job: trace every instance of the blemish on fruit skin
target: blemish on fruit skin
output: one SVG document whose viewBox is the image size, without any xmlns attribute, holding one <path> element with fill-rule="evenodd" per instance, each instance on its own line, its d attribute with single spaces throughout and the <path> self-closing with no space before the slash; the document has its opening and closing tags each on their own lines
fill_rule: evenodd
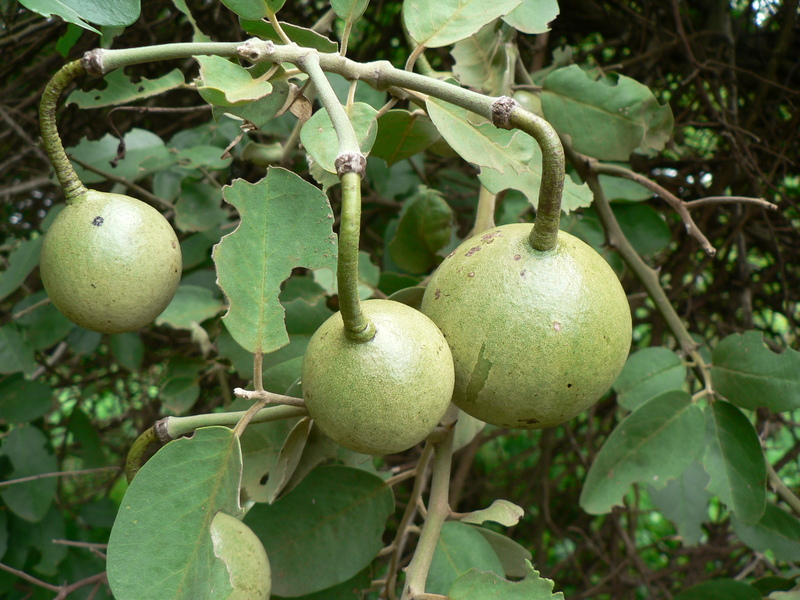
<svg viewBox="0 0 800 600">
<path fill-rule="evenodd" d="M 100 216 L 96 216 L 92 221 L 92 225 L 98 227 L 102 225 L 104 221 L 103 217 Z"/>
<path fill-rule="evenodd" d="M 470 257 L 482 249 L 479 245 L 474 247 L 470 248 L 465 254 L 466 257 Z"/>
<path fill-rule="evenodd" d="M 557 332 L 559 332 L 561 329 L 561 323 L 556 321 L 556 322 L 553 323 L 553 329 Z"/>
<path fill-rule="evenodd" d="M 177 242 L 173 240 L 171 244 L 173 249 L 175 249 L 177 246 Z"/>
<path fill-rule="evenodd" d="M 468 277 L 473 277 L 475 276 L 475 272 L 470 272 L 468 275 Z"/>
<path fill-rule="evenodd" d="M 495 237 L 502 237 L 502 232 L 500 231 L 493 231 L 495 232 L 488 233 L 482 236 L 482 238 L 481 238 L 484 243 L 489 244 L 493 242 Z"/>
<path fill-rule="evenodd" d="M 486 342 L 483 342 L 475 365 L 473 369 L 466 387 L 465 394 L 465 402 L 472 404 L 476 403 L 479 395 L 485 385 L 492 367 L 493 367 L 493 362 L 486 358 Z"/>
<path fill-rule="evenodd" d="M 434 294 L 435 299 L 439 299 L 441 295 L 441 289 L 439 289 L 437 288 Z"/>
<path fill-rule="evenodd" d="M 515 254 L 513 258 L 516 262 L 517 261 L 521 260 L 521 255 L 519 254 Z"/>
</svg>

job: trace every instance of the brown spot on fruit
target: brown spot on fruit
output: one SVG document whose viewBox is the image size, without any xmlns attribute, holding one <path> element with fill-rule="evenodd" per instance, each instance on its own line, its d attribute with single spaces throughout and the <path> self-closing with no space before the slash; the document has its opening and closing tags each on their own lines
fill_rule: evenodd
<svg viewBox="0 0 800 600">
<path fill-rule="evenodd" d="M 481 250 L 481 246 L 477 246 L 470 248 L 465 254 L 466 257 L 469 257 L 473 255 Z"/>
<path fill-rule="evenodd" d="M 559 332 L 561 329 L 561 323 L 559 322 L 555 322 L 554 321 L 553 326 L 554 331 Z"/>
<path fill-rule="evenodd" d="M 521 260 L 521 255 L 519 254 L 515 254 L 513 258 L 514 258 L 515 261 L 517 261 Z"/>
<path fill-rule="evenodd" d="M 437 289 L 434 295 L 437 300 L 440 298 L 441 294 L 441 290 L 439 289 Z"/>
<path fill-rule="evenodd" d="M 470 272 L 468 275 L 468 277 L 473 277 L 475 276 L 475 272 Z"/>
<path fill-rule="evenodd" d="M 102 225 L 104 221 L 103 217 L 99 216 L 96 216 L 92 221 L 92 225 L 98 227 Z"/>
</svg>

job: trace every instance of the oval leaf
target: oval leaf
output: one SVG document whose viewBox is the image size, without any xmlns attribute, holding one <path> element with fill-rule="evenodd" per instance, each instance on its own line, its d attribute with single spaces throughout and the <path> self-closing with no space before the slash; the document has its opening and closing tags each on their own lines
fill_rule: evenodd
<svg viewBox="0 0 800 600">
<path fill-rule="evenodd" d="M 303 125 L 301 132 L 301 142 L 313 159 L 325 170 L 331 173 L 336 173 L 335 161 L 339 153 L 338 139 L 327 111 L 320 109 Z M 377 133 L 377 111 L 370 105 L 361 102 L 357 102 L 344 108 L 353 126 L 361 150 L 364 155 L 368 155 L 375 141 Z"/>
<path fill-rule="evenodd" d="M 684 385 L 687 373 L 687 369 L 680 357 L 670 350 L 664 347 L 650 347 L 638 351 L 630 355 L 622 371 L 612 386 L 617 394 L 617 402 L 622 406 L 630 410 L 634 410 L 649 400 L 666 390 L 681 389 Z"/>
<path fill-rule="evenodd" d="M 451 600 L 521 600 L 565 600 L 562 592 L 553 593 L 554 581 L 543 578 L 526 559 L 526 572 L 524 578 L 520 581 L 512 582 L 504 579 L 492 573 L 487 573 L 472 569 L 457 579 L 449 591 L 448 596 Z"/>
<path fill-rule="evenodd" d="M 69 95 L 66 104 L 74 103 L 81 108 L 96 108 L 120 104 L 125 104 L 150 97 L 185 85 L 184 75 L 179 69 L 175 69 L 163 76 L 152 80 L 140 78 L 135 82 L 125 75 L 124 69 L 117 69 L 106 75 L 104 79 L 106 86 L 102 89 L 87 91 L 77 89 Z"/>
<path fill-rule="evenodd" d="M 762 596 L 757 589 L 743 582 L 726 579 L 718 579 L 704 582 L 691 587 L 674 596 L 672 600 L 761 600 Z"/>
<path fill-rule="evenodd" d="M 35 426 L 25 426 L 12 429 L 4 438 L 1 454 L 9 460 L 13 468 L 7 477 L 9 481 L 58 471 L 58 463 L 49 448 L 48 438 Z M 8 508 L 17 516 L 27 521 L 38 522 L 45 517 L 55 497 L 58 481 L 58 477 L 43 477 L 43 478 L 7 485 L 0 488 L 0 495 Z"/>
<path fill-rule="evenodd" d="M 747 546 L 758 552 L 764 552 L 771 551 L 777 560 L 790 561 L 800 561 L 800 520 L 774 505 L 768 504 L 761 519 L 754 525 L 745 524 L 734 514 L 731 519 L 735 532 Z"/>
<path fill-rule="evenodd" d="M 496 499 L 489 508 L 478 510 L 467 514 L 460 519 L 463 523 L 480 524 L 489 521 L 497 523 L 506 527 L 510 527 L 517 524 L 524 514 L 524 510 L 520 507 L 504 499 Z"/>
<path fill-rule="evenodd" d="M 403 7 L 403 17 L 409 33 L 416 42 L 429 48 L 435 48 L 445 46 L 466 38 L 473 34 L 488 23 L 511 12 L 521 4 L 521 0 L 496 0 L 489 2 L 482 0 L 405 0 Z"/>
<path fill-rule="evenodd" d="M 549 25 L 558 15 L 560 11 L 557 0 L 523 0 L 522 4 L 504 17 L 502 20 L 523 33 L 533 34 L 544 33 L 550 30 Z"/>
<path fill-rule="evenodd" d="M 383 547 L 382 537 L 387 519 L 394 509 L 393 495 L 382 479 L 363 470 L 340 466 L 325 466 L 313 470 L 294 490 L 271 505 L 257 504 L 248 512 L 245 521 L 261 539 L 270 558 L 273 577 L 273 593 L 280 596 L 291 597 L 309 594 L 332 586 L 351 578 L 371 563 L 377 553 Z"/>
<path fill-rule="evenodd" d="M 681 391 L 668 391 L 654 398 L 633 412 L 615 428 L 599 452 L 587 475 L 580 498 L 580 507 L 592 514 L 609 513 L 614 505 L 621 505 L 623 496 L 634 482 L 645 482 L 660 488 L 670 479 L 678 477 L 692 461 L 700 450 L 703 440 L 703 416 L 701 410 L 694 404 L 688 393 Z"/>
<path fill-rule="evenodd" d="M 753 410 L 764 406 L 774 412 L 800 409 L 800 352 L 788 348 L 781 354 L 774 353 L 763 343 L 762 334 L 756 331 L 750 331 L 743 334 L 733 334 L 722 340 L 714 350 L 712 356 L 713 365 L 711 372 L 716 391 L 741 408 Z"/>
<path fill-rule="evenodd" d="M 481 534 L 473 527 L 457 521 L 448 521 L 443 524 L 433 557 L 425 589 L 427 593 L 446 595 L 456 580 L 462 575 L 473 568 L 483 571 L 489 571 L 499 575 L 503 574 L 503 567 L 491 546 Z"/>
<path fill-rule="evenodd" d="M 706 435 L 708 443 L 702 463 L 710 477 L 708 489 L 719 497 L 736 515 L 742 522 L 750 524 L 756 523 L 763 515 L 766 504 L 766 482 L 767 476 L 765 458 L 758 435 L 752 423 L 738 408 L 727 402 L 719 400 L 706 408 Z"/>
</svg>

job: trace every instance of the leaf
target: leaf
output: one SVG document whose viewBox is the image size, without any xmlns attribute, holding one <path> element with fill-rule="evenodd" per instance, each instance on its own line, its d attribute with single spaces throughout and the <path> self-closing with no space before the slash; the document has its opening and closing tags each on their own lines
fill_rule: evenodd
<svg viewBox="0 0 800 600">
<path fill-rule="evenodd" d="M 575 150 L 602 160 L 626 161 L 632 152 L 639 151 L 645 154 L 663 149 L 671 134 L 673 123 L 673 117 L 669 105 L 661 105 L 649 89 L 631 78 L 614 74 L 595 80 L 577 64 L 552 71 L 544 81 L 541 97 L 545 117 L 561 134 L 570 136 Z"/>
<path fill-rule="evenodd" d="M 267 480 L 267 476 L 272 470 L 284 441 L 298 419 L 290 419 L 273 422 L 250 424 L 241 437 L 243 460 L 243 466 L 242 485 L 244 498 L 249 501 L 266 502 L 265 488 Z M 229 410 L 245 410 L 251 406 L 249 402 L 242 400 L 233 403 Z"/>
<path fill-rule="evenodd" d="M 437 0 L 433 2 L 426 0 L 405 0 L 403 7 L 403 16 L 406 27 L 414 41 L 429 48 L 435 48 L 445 46 L 466 38 L 478 31 L 483 26 L 501 16 L 508 14 L 521 4 L 521 0 L 496 0 L 490 3 L 483 0 Z"/>
<path fill-rule="evenodd" d="M 766 503 L 766 482 L 767 476 L 765 458 L 757 432 L 748 418 L 735 406 L 720 399 L 705 409 L 707 446 L 703 460 L 703 464 L 710 477 L 709 491 L 717 495 L 742 522 L 749 524 L 756 523 L 763 515 Z"/>
<path fill-rule="evenodd" d="M 144 344 L 136 331 L 127 333 L 115 334 L 110 336 L 109 341 L 110 348 L 112 353 L 121 366 L 132 372 L 138 371 L 144 358 L 145 350 Z"/>
<path fill-rule="evenodd" d="M 251 76 L 250 72 L 240 65 L 220 56 L 196 56 L 195 60 L 200 64 L 200 77 L 196 80 L 197 90 L 204 99 L 211 104 L 224 107 L 233 106 L 240 102 L 256 100 L 272 93 L 272 85 L 269 81 L 255 79 Z"/>
<path fill-rule="evenodd" d="M 599 452 L 587 475 L 580 498 L 581 507 L 591 514 L 603 514 L 609 512 L 614 505 L 621 505 L 622 498 L 632 483 L 645 482 L 657 487 L 665 485 L 668 480 L 679 476 L 690 464 L 702 447 L 703 439 L 703 414 L 686 392 L 673 390 L 655 397 L 628 415 L 612 432 Z"/>
<path fill-rule="evenodd" d="M 59 468 L 55 457 L 50 451 L 48 438 L 35 426 L 23 426 L 11 430 L 4 438 L 1 454 L 9 460 L 13 468 L 6 479 L 11 480 L 58 472 Z M 39 479 L 8 485 L 0 487 L 0 495 L 7 506 L 15 515 L 27 521 L 38 522 L 45 517 L 55 497 L 58 477 L 44 477 Z"/>
<path fill-rule="evenodd" d="M 672 600 L 761 600 L 762 596 L 755 588 L 743 582 L 730 579 L 716 579 L 703 582 L 693 586 L 675 595 Z"/>
<path fill-rule="evenodd" d="M 213 317 L 225 309 L 225 305 L 207 288 L 191 285 L 180 285 L 171 302 L 155 321 L 158 326 L 167 325 L 175 329 L 181 329 L 192 330 L 194 326 L 198 325 L 204 321 Z"/>
<path fill-rule="evenodd" d="M 9 550 L 18 552 L 20 548 L 24 548 L 23 556 L 28 555 L 28 548 L 35 548 L 34 552 L 30 554 L 35 563 L 33 570 L 44 575 L 55 576 L 58 572 L 58 566 L 67 556 L 67 547 L 61 544 L 55 544 L 54 540 L 66 539 L 66 530 L 64 514 L 53 504 L 42 519 L 34 523 L 15 518 L 9 518 L 9 538 L 15 542 Z"/>
<path fill-rule="evenodd" d="M 528 561 L 532 560 L 532 553 L 518 543 L 506 536 L 486 528 L 482 527 L 474 527 L 489 543 L 500 561 L 504 572 L 507 577 L 518 579 L 525 577 L 528 571 Z"/>
<path fill-rule="evenodd" d="M 345 21 L 354 22 L 360 18 L 364 13 L 369 3 L 369 0 L 331 0 L 331 6 L 338 17 Z"/>
<path fill-rule="evenodd" d="M 450 589 L 447 595 L 450 600 L 522 600 L 565 600 L 562 592 L 553 593 L 554 581 L 547 579 L 541 578 L 539 572 L 534 569 L 530 561 L 526 560 L 526 571 L 524 579 L 514 582 L 508 581 L 493 573 L 485 573 L 475 569 L 470 570 L 458 578 Z"/>
<path fill-rule="evenodd" d="M 44 350 L 63 340 L 75 328 L 75 324 L 68 319 L 51 303 L 47 303 L 38 307 L 26 314 L 17 318 L 16 322 L 27 341 L 36 350 Z M 47 299 L 47 292 L 42 290 L 24 298 L 14 306 L 13 313 L 19 313 L 39 302 Z"/>
<path fill-rule="evenodd" d="M 89 164 L 100 170 L 131 181 L 136 181 L 158 171 L 164 170 L 174 163 L 175 159 L 159 136 L 147 130 L 134 128 L 124 135 L 126 154 L 114 167 L 111 163 L 117 156 L 120 140 L 109 134 L 96 141 L 83 140 L 77 146 L 67 149 L 68 154 Z M 86 185 L 107 180 L 104 176 L 85 169 L 76 164 L 74 166 L 80 180 Z"/>
<path fill-rule="evenodd" d="M 0 423 L 5 424 L 13 423 L 17 424 L 32 421 L 46 414 L 52 408 L 52 398 L 53 390 L 46 384 L 41 381 L 33 381 L 26 379 L 22 373 L 16 373 L 5 377 L 0 378 Z"/>
<path fill-rule="evenodd" d="M 450 242 L 453 226 L 453 211 L 440 193 L 434 190 L 423 188 L 405 204 L 396 231 L 389 241 L 387 247 L 393 261 L 404 271 L 419 274 L 428 273 L 439 261 L 436 254 Z"/>
<path fill-rule="evenodd" d="M 705 489 L 710 478 L 699 462 L 692 462 L 678 478 L 670 481 L 663 489 L 649 488 L 650 498 L 663 515 L 674 523 L 685 545 L 695 545 L 699 543 L 703 533 L 701 526 L 705 522 L 709 520 L 708 511 L 708 504 L 711 494 Z"/>
<path fill-rule="evenodd" d="M 20 0 L 21 4 L 30 10 L 46 17 L 54 15 L 61 17 L 66 22 L 75 24 L 95 33 L 101 33 L 96 29 L 89 25 L 86 21 L 100 26 L 123 27 L 131 24 L 138 19 L 140 12 L 140 0 L 116 0 L 112 3 L 89 0 Z"/>
<path fill-rule="evenodd" d="M 21 371 L 25 373 L 30 373 L 35 369 L 34 350 L 32 345 L 25 339 L 21 335 L 16 325 L 12 322 L 0 327 L 0 374 L 8 374 Z"/>
<path fill-rule="evenodd" d="M 746 524 L 735 514 L 731 516 L 731 522 L 738 537 L 749 547 L 757 552 L 772 552 L 777 560 L 797 562 L 800 558 L 800 521 L 792 515 L 772 504 L 767 504 L 762 517 L 756 524 Z"/>
<path fill-rule="evenodd" d="M 237 344 L 249 352 L 269 353 L 287 344 L 289 340 L 284 323 L 284 311 L 279 301 L 280 284 L 290 276 L 294 267 L 305 267 L 311 269 L 327 268 L 335 271 L 337 251 L 335 236 L 332 232 L 333 214 L 327 198 L 320 190 L 289 171 L 279 168 L 270 168 L 265 178 L 254 184 L 239 180 L 224 188 L 223 194 L 226 200 L 237 208 L 242 220 L 234 232 L 225 236 L 214 248 L 213 257 L 217 267 L 218 281 L 230 304 L 229 312 L 222 318 Z"/>
<path fill-rule="evenodd" d="M 267 3 L 263 0 L 221 0 L 224 5 L 243 19 L 250 20 L 260 20 L 267 16 Z"/>
<path fill-rule="evenodd" d="M 167 379 L 162 386 L 159 392 L 159 399 L 164 406 L 177 415 L 184 414 L 190 410 L 199 397 L 201 389 L 197 378 L 193 377 L 183 377 L 179 376 Z"/>
<path fill-rule="evenodd" d="M 713 364 L 711 372 L 716 391 L 737 406 L 750 410 L 765 407 L 774 412 L 794 410 L 800 408 L 800 353 L 790 348 L 779 354 L 772 352 L 763 342 L 761 333 L 757 331 L 750 331 L 743 334 L 733 334 L 728 336 L 719 343 L 712 353 Z"/>
<path fill-rule="evenodd" d="M 385 160 L 389 166 L 423 151 L 440 138 L 438 131 L 428 118 L 408 111 L 395 109 L 387 112 L 377 120 L 378 130 L 371 154 Z"/>
<path fill-rule="evenodd" d="M 300 136 L 302 144 L 315 161 L 325 170 L 331 173 L 336 173 L 335 161 L 339 153 L 338 138 L 326 109 L 320 109 L 303 125 Z M 377 111 L 370 105 L 361 102 L 357 102 L 344 108 L 353 126 L 361 151 L 365 156 L 369 154 L 375 141 L 378 129 L 376 117 Z"/>
<path fill-rule="evenodd" d="M 510 527 L 517 524 L 524 514 L 524 510 L 520 507 L 506 500 L 500 499 L 496 499 L 489 508 L 473 511 L 460 518 L 461 522 L 479 525 L 489 521 L 497 523 L 506 527 Z"/>
<path fill-rule="evenodd" d="M 175 205 L 175 226 L 182 231 L 187 232 L 209 231 L 217 227 L 227 220 L 228 214 L 226 210 L 221 207 L 222 199 L 222 194 L 218 187 L 198 182 L 194 182 L 182 186 L 180 197 Z M 205 148 L 213 148 L 218 156 L 220 152 L 218 148 L 207 146 Z M 201 165 L 192 165 L 191 169 Z"/>
<path fill-rule="evenodd" d="M 8 256 L 6 270 L 0 273 L 0 301 L 18 289 L 37 265 L 38 265 L 41 248 L 44 239 L 43 235 L 38 237 L 21 241 Z"/>
<path fill-rule="evenodd" d="M 652 398 L 665 391 L 683 389 L 687 374 L 687 369 L 681 358 L 669 349 L 659 346 L 641 349 L 630 355 L 622 371 L 612 386 L 617 394 L 617 402 L 629 410 L 634 410 Z"/>
<path fill-rule="evenodd" d="M 135 82 L 124 73 L 124 69 L 119 68 L 104 76 L 105 88 L 86 91 L 77 89 L 69 95 L 65 104 L 75 104 L 80 108 L 96 108 L 121 104 L 126 104 L 151 97 L 185 85 L 184 75 L 179 69 L 175 69 L 160 77 L 151 80 L 143 77 Z"/>
<path fill-rule="evenodd" d="M 493 22 L 486 25 L 473 35 L 456 43 L 451 51 L 455 63 L 453 67 L 453 74 L 461 85 L 493 94 L 499 94 L 501 90 L 503 74 L 506 67 L 506 56 L 503 50 L 502 35 Z"/>
<path fill-rule="evenodd" d="M 310 416 L 302 419 L 294 426 L 284 442 L 275 462 L 270 471 L 264 492 L 264 502 L 273 503 L 293 474 L 301 458 L 311 431 L 313 422 Z"/>
<path fill-rule="evenodd" d="M 313 470 L 294 490 L 271 505 L 257 503 L 248 513 L 244 521 L 260 537 L 270 558 L 273 577 L 273 594 L 288 597 L 310 594 L 332 586 L 351 578 L 371 563 L 376 554 L 383 546 L 382 537 L 386 521 L 395 508 L 391 489 L 385 486 L 382 479 L 363 470 L 340 466 L 324 466 Z"/>
<path fill-rule="evenodd" d="M 272 84 L 272 93 L 252 101 L 244 101 L 231 106 L 215 106 L 211 109 L 215 119 L 219 121 L 226 115 L 233 115 L 251 123 L 258 129 L 262 129 L 285 108 L 290 95 L 298 93 L 298 88 L 284 79 L 276 79 Z"/>
<path fill-rule="evenodd" d="M 503 17 L 503 21 L 520 31 L 524 33 L 533 34 L 544 33 L 550 30 L 549 25 L 559 14 L 560 10 L 558 5 L 557 0 L 523 0 L 521 5 Z"/>
<path fill-rule="evenodd" d="M 491 546 L 481 534 L 473 527 L 457 521 L 446 521 L 442 527 L 430 567 L 425 589 L 426 593 L 446 595 L 457 579 L 472 568 L 482 571 L 490 571 L 498 575 L 503 574 L 503 567 Z"/>
<path fill-rule="evenodd" d="M 208 427 L 197 430 L 191 438 L 183 438 L 170 442 L 148 460 L 128 487 L 109 539 L 107 567 L 109 584 L 117 600 L 139 600 L 143 598 L 163 598 L 193 600 L 210 597 L 232 589 L 225 563 L 214 555 L 210 529 L 213 518 L 220 510 L 236 517 L 241 511 L 238 502 L 241 471 L 241 451 L 238 438 L 231 429 L 223 427 Z"/>
<path fill-rule="evenodd" d="M 649 205 L 640 203 L 631 204 L 625 203 L 613 203 L 612 209 L 626 238 L 640 255 L 653 255 L 665 249 L 672 240 L 671 230 L 659 213 Z"/>
<path fill-rule="evenodd" d="M 324 53 L 338 53 L 338 43 L 310 29 L 281 21 L 280 25 L 290 40 L 306 48 L 312 48 Z M 278 43 L 283 43 L 274 27 L 269 23 L 260 19 L 256 20 L 240 19 L 240 26 L 248 34 Z"/>
<path fill-rule="evenodd" d="M 426 104 L 431 119 L 441 134 L 454 150 L 465 160 L 478 166 L 491 168 L 506 176 L 511 169 L 518 174 L 527 170 L 526 164 L 533 157 L 534 140 L 524 132 L 499 129 L 486 121 L 475 125 L 471 120 L 470 113 L 465 109 L 443 101 L 430 97 Z"/>
</svg>

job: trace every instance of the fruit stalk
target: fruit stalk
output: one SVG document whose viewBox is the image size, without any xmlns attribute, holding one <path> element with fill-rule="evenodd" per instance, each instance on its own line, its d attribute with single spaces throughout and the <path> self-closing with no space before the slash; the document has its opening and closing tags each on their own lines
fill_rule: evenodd
<svg viewBox="0 0 800 600">
<path fill-rule="evenodd" d="M 336 166 L 342 186 L 342 204 L 339 237 L 337 276 L 339 307 L 347 336 L 354 340 L 366 342 L 374 338 L 375 326 L 362 310 L 358 286 L 359 281 L 358 264 L 361 214 L 361 181 L 367 161 L 362 154 L 353 126 L 320 65 L 318 52 L 308 52 L 297 58 L 296 65 L 308 74 L 318 93 L 320 101 L 331 119 L 339 145 L 339 155 L 336 160 Z"/>
<path fill-rule="evenodd" d="M 52 164 L 57 177 L 64 191 L 67 205 L 87 192 L 67 156 L 57 129 L 56 118 L 56 110 L 59 99 L 64 90 L 74 79 L 85 74 L 86 70 L 81 60 L 77 60 L 69 63 L 62 67 L 49 81 L 44 91 L 40 102 L 39 113 L 40 127 L 43 146 Z"/>
</svg>

